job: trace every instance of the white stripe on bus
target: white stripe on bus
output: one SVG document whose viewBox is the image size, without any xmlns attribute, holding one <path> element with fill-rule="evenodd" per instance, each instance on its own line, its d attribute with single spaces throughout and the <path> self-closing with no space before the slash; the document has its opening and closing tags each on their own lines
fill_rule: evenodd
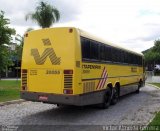
<svg viewBox="0 0 160 131">
<path fill-rule="evenodd" d="M 104 79 L 101 79 L 100 81 L 97 89 L 100 89 L 102 85 L 102 83 Z M 105 78 L 106 70 L 106 68 L 104 66 L 103 74 L 101 78 Z"/>
<path fill-rule="evenodd" d="M 108 77 L 108 75 L 106 71 L 106 75 L 102 85 L 102 88 L 104 88 L 106 81 Z"/>
<path fill-rule="evenodd" d="M 105 67 L 104 66 L 101 76 L 101 80 L 99 80 L 98 84 L 96 89 L 98 89 L 102 79 L 104 71 L 105 71 Z"/>
</svg>

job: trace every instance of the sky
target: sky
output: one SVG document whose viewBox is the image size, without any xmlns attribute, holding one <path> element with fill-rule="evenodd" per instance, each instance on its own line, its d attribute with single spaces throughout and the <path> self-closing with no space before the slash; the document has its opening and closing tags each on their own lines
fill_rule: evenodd
<svg viewBox="0 0 160 131">
<path fill-rule="evenodd" d="M 77 27 L 88 32 L 105 40 L 138 52 L 146 50 L 154 45 L 154 41 L 160 38 L 160 0 L 45 0 L 50 4 L 54 6 L 60 11 L 61 17 L 60 21 L 51 27 L 72 26 Z M 26 21 L 24 16 L 28 13 L 33 12 L 38 4 L 39 0 L 0 0 L 0 10 L 3 10 L 5 12 L 5 16 L 10 19 L 10 27 L 15 28 L 17 34 L 23 35 L 27 28 L 31 27 L 35 29 L 39 29 L 36 23 L 30 20 Z"/>
</svg>

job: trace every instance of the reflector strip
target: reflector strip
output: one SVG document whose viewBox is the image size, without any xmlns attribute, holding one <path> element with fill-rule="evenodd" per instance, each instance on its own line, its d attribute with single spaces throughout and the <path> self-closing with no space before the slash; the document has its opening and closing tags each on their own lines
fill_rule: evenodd
<svg viewBox="0 0 160 131">
<path fill-rule="evenodd" d="M 107 75 L 108 76 L 106 68 L 104 67 L 101 77 L 101 79 L 98 84 L 96 89 L 100 89 L 103 88 L 107 79 Z"/>
<path fill-rule="evenodd" d="M 104 86 L 108 77 L 107 71 L 106 73 L 105 80 L 104 78 L 102 84 L 101 88 L 104 88 Z"/>
</svg>

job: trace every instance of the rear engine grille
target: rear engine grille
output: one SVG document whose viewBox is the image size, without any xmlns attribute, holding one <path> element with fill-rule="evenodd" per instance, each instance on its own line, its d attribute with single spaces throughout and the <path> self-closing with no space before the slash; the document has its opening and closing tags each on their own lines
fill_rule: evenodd
<svg viewBox="0 0 160 131">
<path fill-rule="evenodd" d="M 72 88 L 73 82 L 72 84 L 73 78 L 73 74 L 64 74 L 64 88 Z"/>
<path fill-rule="evenodd" d="M 84 82 L 83 85 L 83 91 L 84 93 L 91 92 L 95 90 L 95 82 Z"/>
<path fill-rule="evenodd" d="M 26 90 L 27 86 L 27 70 L 22 70 L 22 90 Z"/>
</svg>

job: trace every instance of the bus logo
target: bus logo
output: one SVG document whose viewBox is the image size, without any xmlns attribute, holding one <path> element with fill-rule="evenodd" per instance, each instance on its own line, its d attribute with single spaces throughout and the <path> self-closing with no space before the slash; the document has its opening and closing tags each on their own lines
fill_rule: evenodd
<svg viewBox="0 0 160 131">
<path fill-rule="evenodd" d="M 31 49 L 31 54 L 34 58 L 36 64 L 39 65 L 43 65 L 45 62 L 48 56 L 50 60 L 52 64 L 53 65 L 60 65 L 61 61 L 61 59 L 59 56 L 58 58 L 53 48 L 47 48 L 43 51 L 42 55 L 40 55 L 38 49 L 34 48 L 36 49 Z M 46 42 L 43 38 L 42 43 L 43 41 L 45 47 L 46 46 L 52 45 L 49 43 L 51 43 L 49 39 L 47 40 L 49 44 L 46 44 Z"/>
</svg>

